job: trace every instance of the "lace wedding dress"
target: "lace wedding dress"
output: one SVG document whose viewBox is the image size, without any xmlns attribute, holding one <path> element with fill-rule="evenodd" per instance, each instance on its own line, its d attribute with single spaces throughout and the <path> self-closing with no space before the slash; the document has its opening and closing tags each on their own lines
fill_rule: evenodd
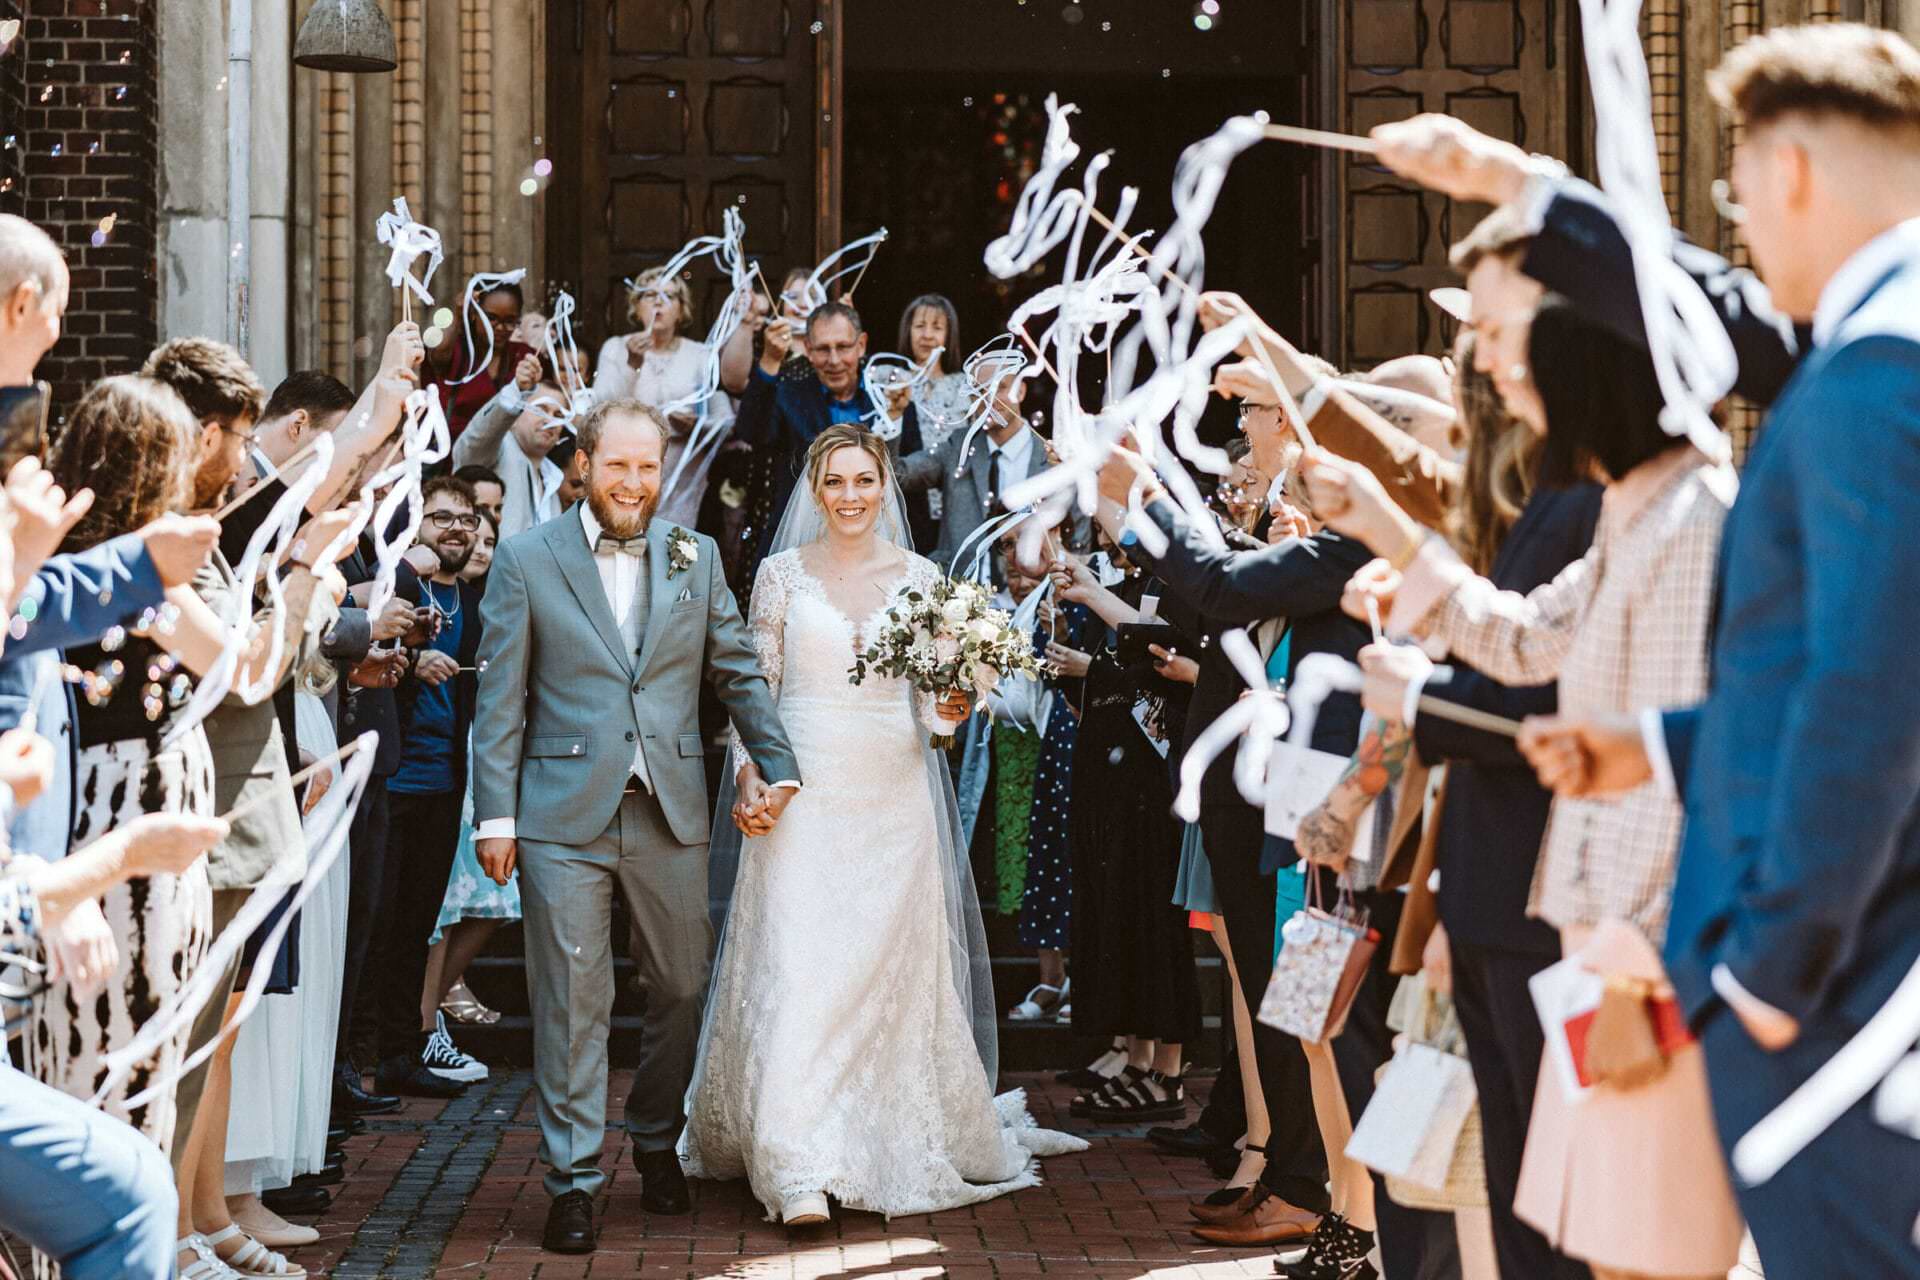
<svg viewBox="0 0 1920 1280">
<path fill-rule="evenodd" d="M 991 1022 L 978 1043 L 965 947 L 956 943 L 955 907 L 978 915 L 978 903 L 955 903 L 956 877 L 945 867 L 944 796 L 936 795 L 925 740 L 936 719 L 929 699 L 903 682 L 870 674 L 857 686 L 848 677 L 862 628 L 879 620 L 884 603 L 856 623 L 835 605 L 795 549 L 770 557 L 760 566 L 749 622 L 805 784 L 768 836 L 744 841 L 721 953 L 715 968 L 681 1149 L 694 1177 L 745 1178 L 772 1217 L 790 1196 L 823 1191 L 851 1208 L 899 1216 L 971 1205 L 1039 1182 L 1035 1157 L 1086 1149 L 1079 1138 L 1036 1128 L 1020 1091 L 995 1098 L 983 1054 L 991 1057 Z M 940 577 L 932 562 L 911 554 L 887 599 Z"/>
</svg>

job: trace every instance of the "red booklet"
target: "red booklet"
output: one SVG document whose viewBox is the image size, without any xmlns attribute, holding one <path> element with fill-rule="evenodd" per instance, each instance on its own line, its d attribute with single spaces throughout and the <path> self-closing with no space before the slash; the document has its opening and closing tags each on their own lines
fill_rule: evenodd
<svg viewBox="0 0 1920 1280">
<path fill-rule="evenodd" d="M 1661 1052 L 1669 1057 L 1694 1041 L 1677 1002 L 1671 995 L 1649 1001 L 1657 1042 Z M 1586 1039 L 1597 1013 L 1597 1004 L 1567 1019 L 1563 1025 L 1567 1045 L 1581 1088 L 1591 1088 L 1594 1082 L 1588 1075 L 1585 1066 Z"/>
</svg>

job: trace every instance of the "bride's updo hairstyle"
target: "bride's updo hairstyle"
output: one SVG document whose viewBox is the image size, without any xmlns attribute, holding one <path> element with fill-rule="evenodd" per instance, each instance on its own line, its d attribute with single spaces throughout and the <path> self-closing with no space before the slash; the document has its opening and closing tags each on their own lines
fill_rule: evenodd
<svg viewBox="0 0 1920 1280">
<path fill-rule="evenodd" d="M 809 488 L 817 500 L 824 483 L 827 461 L 836 450 L 845 447 L 859 448 L 872 457 L 879 471 L 884 488 L 891 491 L 895 482 L 891 454 L 885 441 L 872 432 L 856 424 L 844 423 L 830 426 L 813 441 L 806 454 L 806 475 Z"/>
</svg>

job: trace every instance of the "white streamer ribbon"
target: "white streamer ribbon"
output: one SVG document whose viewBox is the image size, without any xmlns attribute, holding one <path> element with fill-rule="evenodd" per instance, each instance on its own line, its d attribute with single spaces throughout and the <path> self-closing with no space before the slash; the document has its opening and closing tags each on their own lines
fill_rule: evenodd
<svg viewBox="0 0 1920 1280">
<path fill-rule="evenodd" d="M 375 550 L 375 573 L 369 589 L 368 614 L 377 616 L 393 596 L 398 564 L 414 543 L 424 512 L 421 490 L 424 467 L 443 459 L 451 451 L 448 427 L 437 395 L 425 387 L 408 394 L 399 431 L 400 457 L 364 483 L 363 498 L 371 502 L 385 489 L 374 508 L 372 534 Z M 397 527 L 394 523 L 404 506 L 407 515 Z"/>
<path fill-rule="evenodd" d="M 1647 340 L 1665 403 L 1659 422 L 1669 434 L 1686 438 L 1709 457 L 1721 462 L 1731 455 L 1728 441 L 1711 420 L 1711 409 L 1730 392 L 1738 374 L 1738 359 L 1725 328 L 1701 287 L 1673 260 L 1674 233 L 1661 184 L 1648 72 L 1639 34 L 1640 0 L 1581 0 L 1582 27 L 1595 112 L 1596 160 L 1604 189 L 1614 202 L 1616 218 L 1630 248 Z"/>
<path fill-rule="evenodd" d="M 393 287 L 407 289 L 426 306 L 431 306 L 434 299 L 427 286 L 444 258 L 440 233 L 414 220 L 404 196 L 395 196 L 392 210 L 377 218 L 376 231 L 379 243 L 390 246 L 392 251 L 385 271 Z M 414 263 L 423 255 L 428 259 L 424 273 L 417 279 L 413 274 Z"/>
<path fill-rule="evenodd" d="M 277 500 L 266 519 L 254 531 L 235 570 L 235 587 L 225 601 L 221 648 L 211 668 L 198 681 L 190 698 L 172 718 L 163 736 L 161 750 L 172 748 L 235 691 L 248 704 L 265 700 L 277 684 L 285 649 L 284 625 L 286 608 L 279 563 L 296 552 L 294 537 L 306 519 L 306 505 L 330 469 L 333 452 L 332 436 L 324 433 L 314 439 L 312 461 Z M 263 625 L 270 629 L 270 647 L 257 677 L 238 681 L 240 654 L 249 646 L 255 624 L 254 588 L 264 570 L 268 605 Z"/>
<path fill-rule="evenodd" d="M 472 321 L 478 315 L 486 341 L 486 353 L 465 377 L 452 381 L 450 385 L 461 386 L 471 381 L 491 366 L 494 353 L 493 323 L 481 306 L 481 298 L 504 285 L 519 285 L 524 279 L 528 271 L 525 267 L 504 273 L 476 273 L 469 278 L 462 308 L 462 322 L 465 350 L 471 355 L 474 351 Z"/>
<path fill-rule="evenodd" d="M 1182 761 L 1180 772 L 1181 786 L 1174 804 L 1174 813 L 1188 823 L 1199 821 L 1200 788 L 1206 772 L 1227 749 L 1239 741 L 1234 767 L 1235 786 L 1250 805 L 1264 806 L 1266 777 L 1272 762 L 1274 745 L 1295 722 L 1285 697 L 1269 687 L 1263 660 L 1244 628 L 1223 632 L 1218 641 L 1250 691 L 1210 723 L 1195 738 Z"/>
<path fill-rule="evenodd" d="M 102 1076 L 90 1104 L 97 1106 L 140 1063 L 188 1028 L 211 999 L 233 961 L 290 887 L 295 887 L 291 903 L 263 940 L 259 954 L 264 958 L 275 954 L 296 914 L 320 884 L 346 846 L 352 818 L 374 762 L 376 733 L 364 733 L 340 769 L 340 776 L 302 822 L 305 871 L 297 880 L 279 869 L 289 860 L 283 851 L 282 860 L 251 893 L 186 982 L 145 1023 L 133 1039 L 104 1056 Z M 173 1090 L 179 1080 L 209 1058 L 226 1036 L 234 1034 L 258 1006 L 273 966 L 264 962 L 255 964 L 236 1014 L 219 1035 L 173 1067 L 156 1073 L 142 1091 L 124 1102 L 126 1108 L 140 1107 Z"/>
<path fill-rule="evenodd" d="M 831 287 L 846 276 L 863 274 L 871 262 L 880 244 L 886 242 L 889 232 L 882 226 L 878 231 L 845 244 L 819 263 L 809 275 L 801 288 L 802 301 L 808 313 L 831 301 Z M 842 265 L 842 260 L 865 249 L 865 255 L 856 261 Z"/>
</svg>

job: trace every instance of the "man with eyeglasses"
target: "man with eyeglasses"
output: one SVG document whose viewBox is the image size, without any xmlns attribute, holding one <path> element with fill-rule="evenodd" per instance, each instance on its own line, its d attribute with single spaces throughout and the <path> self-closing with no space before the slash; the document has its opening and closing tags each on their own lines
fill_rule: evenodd
<svg viewBox="0 0 1920 1280">
<path fill-rule="evenodd" d="M 859 423 L 886 434 L 889 429 L 866 393 L 863 380 L 869 341 L 858 312 L 847 302 L 829 302 L 811 312 L 802 331 L 807 364 L 786 367 L 791 328 L 770 324 L 764 332 L 763 350 L 742 396 L 733 431 L 733 440 L 748 445 L 771 462 L 773 497 L 769 517 L 755 533 L 756 553 L 747 570 L 749 577 L 772 544 L 809 445 L 832 424 Z M 909 386 L 902 382 L 888 397 L 888 419 L 900 426 L 889 442 L 896 459 L 921 451 L 922 440 Z M 924 492 L 907 496 L 908 517 L 920 547 L 932 546 L 934 530 Z"/>
<path fill-rule="evenodd" d="M 397 689 L 400 765 L 388 782 L 389 818 L 385 927 L 380 931 L 376 1020 L 381 1056 L 375 1075 L 378 1093 L 445 1096 L 453 1086 L 487 1078 L 487 1068 L 455 1048 L 436 1009 L 422 1008 L 429 949 L 457 849 L 467 765 L 467 743 L 477 686 L 474 675 L 480 636 L 479 591 L 459 577 L 472 552 L 480 522 L 472 485 L 453 476 L 436 476 L 424 482 L 418 544 L 432 553 L 435 566 L 423 576 L 403 562 L 396 577 L 396 591 L 416 600 L 420 612 L 432 618 L 426 642 L 409 653 L 408 674 Z"/>
</svg>

